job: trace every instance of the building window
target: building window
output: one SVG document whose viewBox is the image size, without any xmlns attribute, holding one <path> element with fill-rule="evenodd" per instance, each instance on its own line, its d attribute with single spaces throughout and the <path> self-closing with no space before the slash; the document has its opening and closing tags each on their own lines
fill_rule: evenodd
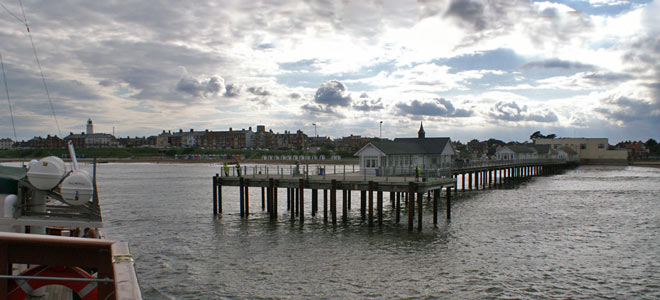
<svg viewBox="0 0 660 300">
<path fill-rule="evenodd" d="M 584 149 L 583 150 L 587 148 L 587 144 L 580 144 L 580 149 Z"/>
<path fill-rule="evenodd" d="M 600 149 L 604 149 L 605 147 L 605 145 L 603 144 L 598 144 L 598 148 Z"/>
<path fill-rule="evenodd" d="M 433 165 L 437 164 L 437 158 L 435 157 L 434 156 L 431 160 L 431 162 Z"/>
</svg>

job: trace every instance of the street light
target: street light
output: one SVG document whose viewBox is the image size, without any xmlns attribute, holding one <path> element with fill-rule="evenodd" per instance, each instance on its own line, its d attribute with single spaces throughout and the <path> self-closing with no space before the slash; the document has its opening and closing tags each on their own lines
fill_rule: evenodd
<svg viewBox="0 0 660 300">
<path fill-rule="evenodd" d="M 317 127 L 315 126 L 317 126 L 314 122 L 312 125 L 314 126 L 315 130 L 315 135 L 318 139 L 317 131 Z"/>
<path fill-rule="evenodd" d="M 380 121 L 379 128 L 379 137 L 382 138 L 382 127 L 383 121 Z"/>
</svg>

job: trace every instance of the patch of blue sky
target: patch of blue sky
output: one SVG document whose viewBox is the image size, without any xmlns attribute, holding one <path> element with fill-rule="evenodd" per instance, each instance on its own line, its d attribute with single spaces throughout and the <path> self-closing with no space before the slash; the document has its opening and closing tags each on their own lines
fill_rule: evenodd
<svg viewBox="0 0 660 300">
<path fill-rule="evenodd" d="M 114 90 L 112 94 L 119 97 L 125 97 L 129 96 L 135 92 L 123 86 L 119 86 L 119 88 L 115 90 Z"/>
<path fill-rule="evenodd" d="M 570 0 L 558 1 L 554 0 L 546 1 L 532 0 L 532 2 L 548 2 L 564 4 L 578 11 L 580 11 L 590 15 L 607 15 L 611 16 L 620 14 L 635 8 L 635 7 L 652 2 L 652 0 L 628 0 L 612 1 L 609 3 L 600 3 L 597 5 L 592 4 L 587 0 Z"/>
<path fill-rule="evenodd" d="M 446 65 L 451 67 L 450 72 L 453 73 L 470 70 L 482 70 L 486 69 L 491 70 L 495 70 L 512 71 L 517 69 L 526 62 L 525 58 L 517 54 L 514 50 L 505 48 L 500 48 L 498 49 L 473 54 L 469 54 L 453 57 L 433 60 L 432 63 L 439 65 Z"/>
<path fill-rule="evenodd" d="M 292 63 L 280 64 L 283 69 L 292 71 L 293 72 L 276 75 L 277 83 L 292 87 L 318 88 L 321 84 L 331 80 L 337 80 L 341 82 L 348 80 L 354 80 L 373 77 L 384 71 L 389 73 L 396 68 L 393 61 L 385 62 L 363 67 L 359 70 L 353 72 L 349 72 L 332 74 L 324 74 L 315 72 L 319 70 L 309 70 L 304 67 L 310 64 L 309 60 L 305 60 Z M 352 83 L 348 86 L 349 90 L 370 90 L 374 89 L 370 85 L 362 83 Z M 303 68 L 296 68 L 301 65 Z"/>
</svg>

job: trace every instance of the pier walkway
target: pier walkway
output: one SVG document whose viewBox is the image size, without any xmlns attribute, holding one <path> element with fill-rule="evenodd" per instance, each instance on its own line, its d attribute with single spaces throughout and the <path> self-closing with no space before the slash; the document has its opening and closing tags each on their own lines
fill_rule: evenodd
<svg viewBox="0 0 660 300">
<path fill-rule="evenodd" d="M 387 169 L 354 171 L 355 166 L 339 168 L 340 174 L 334 166 L 332 175 L 327 173 L 328 168 L 320 165 L 305 166 L 257 165 L 242 167 L 239 177 L 235 168 L 226 176 L 218 174 L 212 178 L 213 186 L 213 215 L 223 214 L 223 186 L 239 187 L 239 207 L 241 219 L 250 216 L 249 195 L 249 188 L 260 188 L 262 208 L 273 219 L 278 218 L 278 188 L 286 189 L 286 204 L 292 221 L 299 219 L 302 224 L 305 218 L 305 190 L 311 190 L 311 216 L 315 216 L 319 209 L 319 194 L 322 194 L 324 222 L 337 223 L 337 191 L 341 191 L 342 199 L 341 222 L 348 222 L 348 210 L 351 206 L 351 191 L 360 191 L 360 206 L 361 218 L 371 226 L 383 224 L 383 202 L 384 194 L 389 193 L 389 200 L 395 212 L 395 223 L 400 223 L 402 199 L 407 205 L 408 227 L 411 231 L 414 227 L 414 217 L 417 213 L 417 229 L 422 230 L 423 206 L 424 196 L 433 201 L 433 223 L 438 224 L 438 203 L 442 190 L 445 189 L 446 207 L 446 218 L 451 219 L 451 206 L 452 188 L 455 194 L 459 192 L 458 177 L 461 181 L 461 191 L 491 188 L 518 179 L 533 176 L 554 174 L 575 164 L 561 160 L 526 160 L 522 161 L 480 161 L 468 163 L 459 162 L 443 168 L 423 170 L 421 178 L 417 178 L 407 169 Z"/>
</svg>

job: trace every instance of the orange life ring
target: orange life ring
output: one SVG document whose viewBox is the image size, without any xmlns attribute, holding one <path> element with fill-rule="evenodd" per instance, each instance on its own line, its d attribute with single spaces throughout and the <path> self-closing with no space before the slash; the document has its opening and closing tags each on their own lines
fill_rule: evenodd
<svg viewBox="0 0 660 300">
<path fill-rule="evenodd" d="M 8 300 L 23 300 L 34 290 L 47 285 L 61 285 L 69 288 L 77 294 L 82 300 L 88 300 L 97 299 L 97 282 L 73 281 L 56 280 L 16 279 L 8 281 Z M 88 273 L 80 268 L 76 267 L 46 266 L 36 266 L 21 273 L 22 276 L 37 276 L 52 277 L 75 278 L 95 278 Z"/>
</svg>

